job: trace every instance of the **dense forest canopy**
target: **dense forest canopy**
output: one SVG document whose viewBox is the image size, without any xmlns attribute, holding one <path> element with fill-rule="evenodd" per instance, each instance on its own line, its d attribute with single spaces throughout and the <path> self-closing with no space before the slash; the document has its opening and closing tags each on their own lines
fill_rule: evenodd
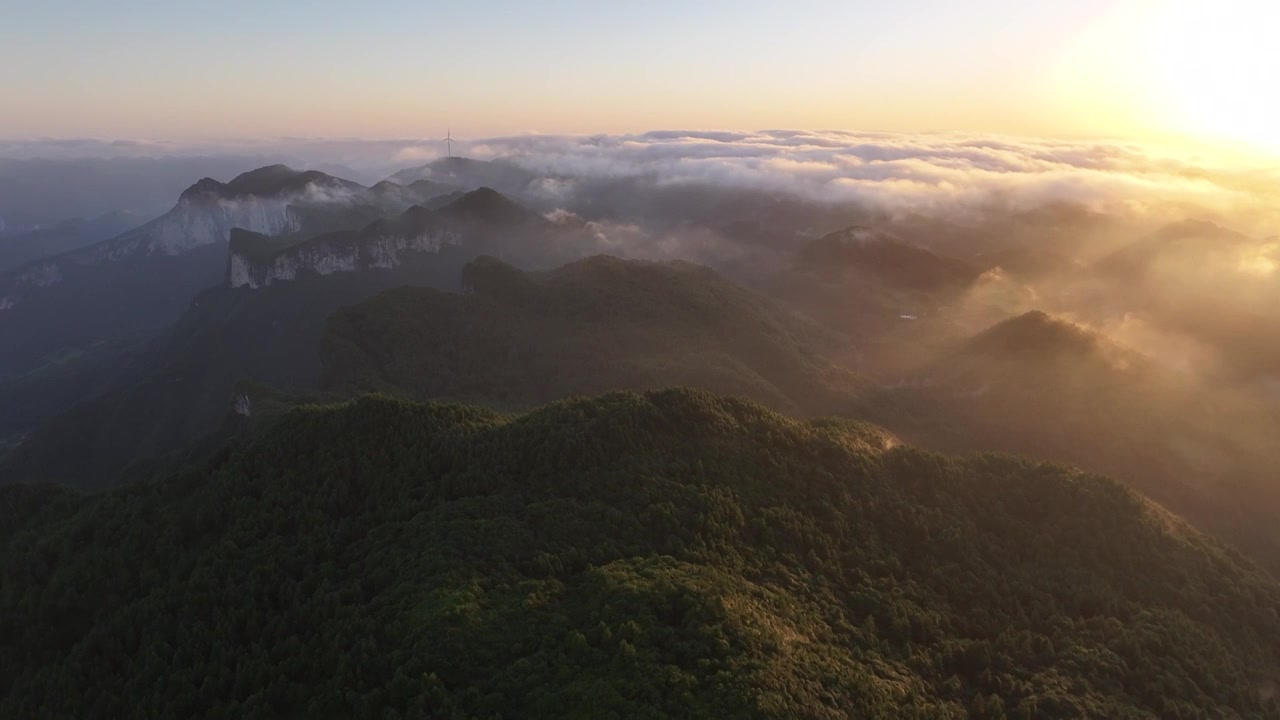
<svg viewBox="0 0 1280 720">
<path fill-rule="evenodd" d="M 744 401 L 676 390 L 567 401 L 512 418 L 477 408 L 370 397 L 345 405 L 300 407 L 255 439 L 175 476 L 95 495 L 30 485 L 0 488 L 0 715 L 8 717 L 775 717 L 1280 718 L 1271 693 L 1280 674 L 1280 586 L 1241 558 L 1115 482 L 1066 468 L 993 455 L 949 458 L 905 447 L 883 429 L 846 420 L 794 421 Z"/>
</svg>

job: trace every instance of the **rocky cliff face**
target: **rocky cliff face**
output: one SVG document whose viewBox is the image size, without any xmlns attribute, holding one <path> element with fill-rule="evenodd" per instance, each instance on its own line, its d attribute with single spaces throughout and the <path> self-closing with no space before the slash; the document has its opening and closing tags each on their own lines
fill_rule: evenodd
<svg viewBox="0 0 1280 720">
<path fill-rule="evenodd" d="M 548 221 L 486 186 L 452 199 L 437 210 L 415 205 L 394 216 L 376 221 L 357 231 L 329 232 L 291 246 L 280 247 L 280 238 L 265 237 L 265 233 L 237 232 L 230 242 L 226 281 L 229 287 L 255 289 L 307 275 L 320 275 L 396 268 L 402 264 L 407 254 L 435 254 L 450 246 L 466 245 L 476 252 L 500 252 L 540 247 L 551 231 Z M 379 185 L 385 195 L 390 183 Z"/>
<path fill-rule="evenodd" d="M 298 172 L 282 166 L 272 166 L 244 174 L 225 184 L 208 178 L 202 179 L 183 192 L 175 206 L 163 216 L 104 242 L 26 265 L 0 277 L 0 313 L 20 306 L 29 291 L 62 283 L 71 269 L 120 263 L 135 258 L 180 256 L 202 247 L 228 242 L 232 228 L 240 228 L 271 236 L 297 231 L 302 225 L 299 209 L 350 201 L 366 190 L 362 186 L 315 172 Z"/>
<path fill-rule="evenodd" d="M 247 287 L 253 289 L 269 286 L 276 282 L 293 280 L 302 275 L 311 274 L 324 275 L 381 268 L 386 269 L 400 266 L 405 252 L 438 253 L 443 247 L 461 244 L 462 234 L 445 228 L 432 228 L 413 233 L 403 234 L 388 232 L 333 233 L 283 251 L 266 259 L 255 259 L 249 253 L 233 249 L 230 255 L 227 282 L 231 288 Z"/>
<path fill-rule="evenodd" d="M 134 254 L 155 255 L 177 255 L 203 245 L 227 242 L 231 228 L 239 227 L 269 235 L 275 235 L 299 229 L 298 217 L 291 207 L 297 197 L 265 197 L 249 196 L 244 198 L 185 198 L 171 211 L 160 218 L 97 248 L 98 255 L 108 260 L 117 260 Z"/>
<path fill-rule="evenodd" d="M 68 269 L 121 262 L 134 257 L 181 255 L 200 247 L 227 242 L 232 228 L 241 227 L 268 235 L 275 235 L 299 229 L 298 218 L 291 206 L 292 197 L 250 197 L 235 199 L 185 196 L 175 208 L 161 217 L 109 241 L 22 267 L 10 274 L 7 280 L 0 278 L 0 313 L 20 305 L 25 292 L 38 288 L 45 288 L 62 283 Z"/>
</svg>

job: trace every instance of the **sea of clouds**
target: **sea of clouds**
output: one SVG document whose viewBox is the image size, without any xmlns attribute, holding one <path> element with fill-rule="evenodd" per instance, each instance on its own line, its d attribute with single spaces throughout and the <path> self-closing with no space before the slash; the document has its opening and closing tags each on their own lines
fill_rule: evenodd
<svg viewBox="0 0 1280 720">
<path fill-rule="evenodd" d="M 777 130 L 749 132 L 664 130 L 644 133 L 584 136 L 533 134 L 460 141 L 453 152 L 478 159 L 507 160 L 546 178 L 544 192 L 572 194 L 579 183 L 640 177 L 662 185 L 701 184 L 787 193 L 825 202 L 859 202 L 891 210 L 934 212 L 993 206 L 1017 210 L 1058 202 L 1078 204 L 1102 212 L 1192 214 L 1226 220 L 1243 230 L 1260 232 L 1275 224 L 1280 200 L 1280 158 L 1227 156 L 1203 150 L 1174 149 L 1132 141 L 1018 138 L 969 134 L 916 134 Z M 446 148 L 439 141 L 277 138 L 191 142 L 132 140 L 60 140 L 0 141 L 0 158 L 181 157 L 229 155 L 268 159 L 323 170 L 368 184 L 403 169 L 441 158 Z"/>
<path fill-rule="evenodd" d="M 575 178 L 647 177 L 664 184 L 713 184 L 793 193 L 831 202 L 856 201 L 886 208 L 928 212 L 994 205 L 1024 210 L 1053 202 L 1077 203 L 1101 212 L 1167 212 L 1180 209 L 1226 217 L 1263 214 L 1280 199 L 1280 161 L 1268 158 L 1229 158 L 1121 141 L 1029 139 L 956 134 L 913 135 L 830 131 L 696 132 L 665 131 L 631 135 L 570 136 L 528 135 L 488 139 L 464 145 L 465 152 L 477 158 L 509 160 L 539 174 Z M 404 163 L 432 158 L 433 145 L 412 145 L 398 156 Z"/>
</svg>

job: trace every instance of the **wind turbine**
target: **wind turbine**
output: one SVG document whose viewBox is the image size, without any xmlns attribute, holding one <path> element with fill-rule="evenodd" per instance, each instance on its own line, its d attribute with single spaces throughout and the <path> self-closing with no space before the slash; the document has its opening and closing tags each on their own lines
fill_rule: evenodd
<svg viewBox="0 0 1280 720">
<path fill-rule="evenodd" d="M 452 140 L 451 135 L 451 129 L 447 129 L 447 133 L 446 138 L 441 141 L 446 143 L 448 156 L 452 158 L 452 146 L 456 141 Z"/>
</svg>

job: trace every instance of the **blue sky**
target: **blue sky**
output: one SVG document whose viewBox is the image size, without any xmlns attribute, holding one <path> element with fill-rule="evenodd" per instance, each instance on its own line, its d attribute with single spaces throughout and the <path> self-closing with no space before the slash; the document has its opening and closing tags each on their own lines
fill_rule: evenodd
<svg viewBox="0 0 1280 720">
<path fill-rule="evenodd" d="M 1095 70 L 1123 60 L 1123 38 L 1080 44 L 1125 7 L 1152 4 L 1149 0 L 1088 0 L 1032 3 L 1014 0 L 907 0 L 891 3 L 858 0 L 586 2 L 581 0 L 437 2 L 164 1 L 0 0 L 0 137 L 58 136 L 193 137 L 272 135 L 390 137 L 432 135 L 448 124 L 471 136 L 527 132 L 619 132 L 665 127 L 734 128 L 798 127 L 876 130 L 956 130 L 1043 134 L 1103 134 L 1119 125 L 1114 100 L 1125 93 L 1119 85 L 1110 98 L 1088 96 L 1091 78 L 1072 76 L 1083 52 L 1092 52 Z"/>
</svg>

